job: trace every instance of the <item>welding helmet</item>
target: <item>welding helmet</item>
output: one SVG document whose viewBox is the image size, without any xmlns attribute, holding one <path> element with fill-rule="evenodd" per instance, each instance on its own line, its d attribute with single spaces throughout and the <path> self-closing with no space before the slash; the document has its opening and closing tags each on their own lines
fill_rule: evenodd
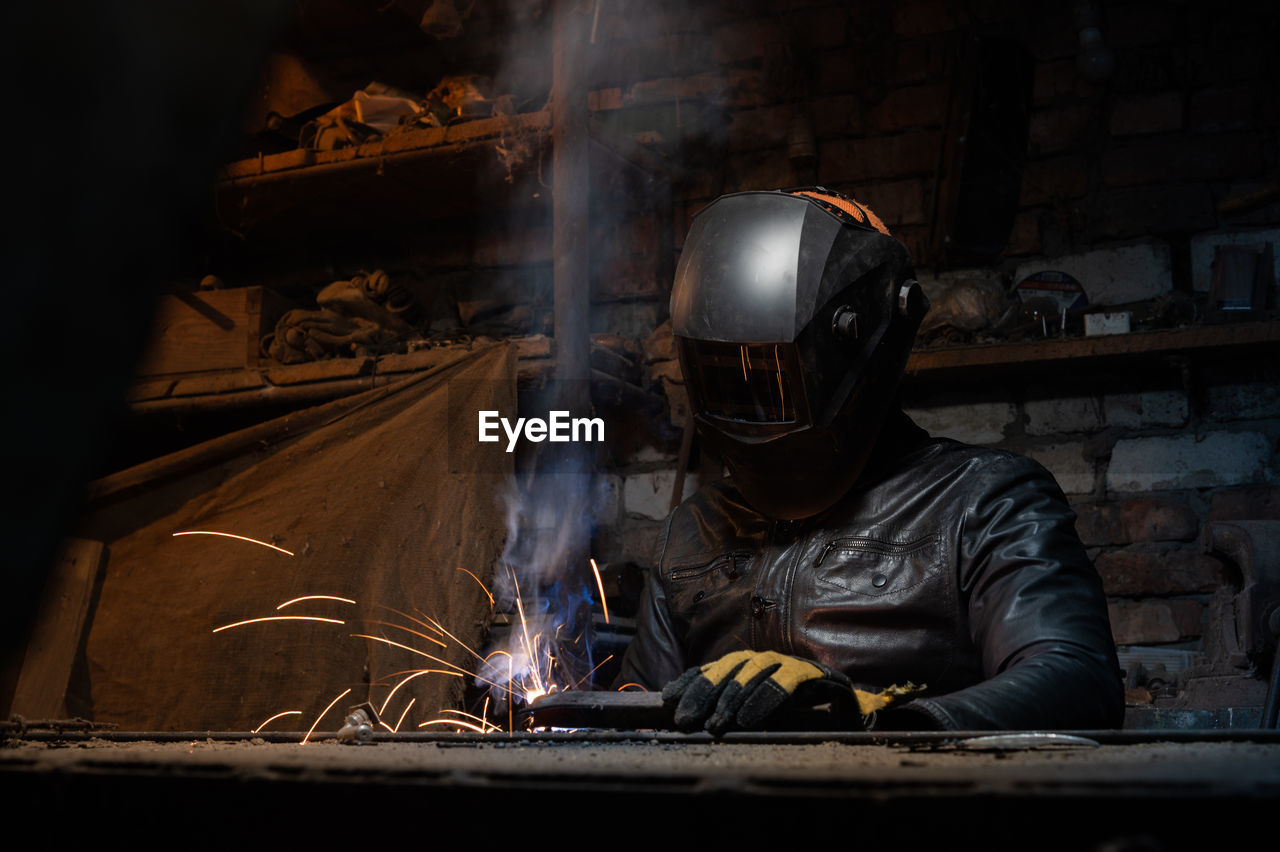
<svg viewBox="0 0 1280 852">
<path fill-rule="evenodd" d="M 848 197 L 822 188 L 741 192 L 720 197 L 694 216 L 677 268 L 671 300 L 672 325 L 694 417 L 701 435 L 723 457 L 736 486 L 755 509 L 774 518 L 799 519 L 825 511 L 850 489 L 863 469 L 896 395 L 914 336 L 928 304 L 913 274 L 909 253 L 870 210 Z"/>
</svg>

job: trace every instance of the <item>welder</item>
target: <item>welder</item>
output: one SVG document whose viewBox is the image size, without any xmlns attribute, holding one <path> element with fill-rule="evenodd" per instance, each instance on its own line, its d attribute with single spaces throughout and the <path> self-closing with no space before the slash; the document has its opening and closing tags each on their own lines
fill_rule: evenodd
<svg viewBox="0 0 1280 852">
<path fill-rule="evenodd" d="M 637 629 L 618 680 L 660 690 L 682 730 L 764 729 L 793 705 L 832 704 L 853 726 L 880 729 L 1079 729 L 1120 727 L 1123 710 L 1122 686 L 1101 583 L 1074 529 L 1074 516 L 1050 473 L 1025 456 L 931 437 L 900 410 L 899 387 L 916 330 L 928 306 L 907 251 L 866 205 L 821 188 L 734 193 L 717 199 L 694 217 L 678 266 L 671 299 L 672 324 L 699 438 L 724 460 L 729 476 L 704 487 L 676 509 L 667 521 L 661 555 L 641 600 Z"/>
</svg>

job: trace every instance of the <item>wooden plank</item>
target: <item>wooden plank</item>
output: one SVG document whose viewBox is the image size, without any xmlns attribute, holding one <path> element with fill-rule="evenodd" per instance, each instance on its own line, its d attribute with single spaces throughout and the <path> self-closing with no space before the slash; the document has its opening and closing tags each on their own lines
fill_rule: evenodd
<svg viewBox="0 0 1280 852">
<path fill-rule="evenodd" d="M 72 538 L 65 541 L 49 572 L 9 712 L 30 719 L 57 719 L 66 717 L 65 695 L 90 603 L 94 583 L 103 563 L 105 548 L 102 542 Z"/>
<path fill-rule="evenodd" d="M 150 343 L 137 370 L 140 375 L 155 375 L 245 367 L 244 341 L 249 332 L 244 289 L 207 291 L 183 296 L 162 296 L 158 305 Z"/>
</svg>

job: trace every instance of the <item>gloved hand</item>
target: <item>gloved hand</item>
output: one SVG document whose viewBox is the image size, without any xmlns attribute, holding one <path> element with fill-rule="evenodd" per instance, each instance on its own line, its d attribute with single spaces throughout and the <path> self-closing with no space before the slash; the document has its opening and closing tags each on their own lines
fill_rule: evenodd
<svg viewBox="0 0 1280 852">
<path fill-rule="evenodd" d="M 717 736 L 730 729 L 759 729 L 782 706 L 812 706 L 831 701 L 854 701 L 858 699 L 851 681 L 843 674 L 819 663 L 775 652 L 737 651 L 699 667 L 691 668 L 667 685 L 662 692 L 664 704 L 675 708 L 674 722 L 681 730 L 692 731 L 703 727 Z M 858 707 L 863 714 L 871 712 Z"/>
</svg>

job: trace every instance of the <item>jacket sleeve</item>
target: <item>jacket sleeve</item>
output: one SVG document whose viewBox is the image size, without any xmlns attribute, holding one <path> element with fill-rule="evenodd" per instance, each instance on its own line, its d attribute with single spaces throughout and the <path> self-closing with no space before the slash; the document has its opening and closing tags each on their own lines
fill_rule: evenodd
<svg viewBox="0 0 1280 852">
<path fill-rule="evenodd" d="M 980 652 L 985 681 L 949 694 L 918 699 L 885 714 L 881 727 L 983 730 L 1119 728 L 1123 717 L 1123 688 L 1101 583 L 1074 529 L 1074 515 L 1051 475 L 1030 458 L 1003 456 L 976 472 L 957 542 L 959 585 L 968 610 L 970 635 Z"/>
<path fill-rule="evenodd" d="M 629 683 L 636 683 L 650 690 L 658 690 L 685 670 L 686 666 L 681 644 L 673 629 L 665 591 L 661 578 L 664 561 L 661 557 L 658 565 L 649 571 L 636 616 L 636 634 L 629 645 L 622 662 L 620 671 L 613 684 L 615 689 Z M 666 543 L 670 533 L 670 518 L 664 530 L 663 557 L 666 551 Z"/>
</svg>

